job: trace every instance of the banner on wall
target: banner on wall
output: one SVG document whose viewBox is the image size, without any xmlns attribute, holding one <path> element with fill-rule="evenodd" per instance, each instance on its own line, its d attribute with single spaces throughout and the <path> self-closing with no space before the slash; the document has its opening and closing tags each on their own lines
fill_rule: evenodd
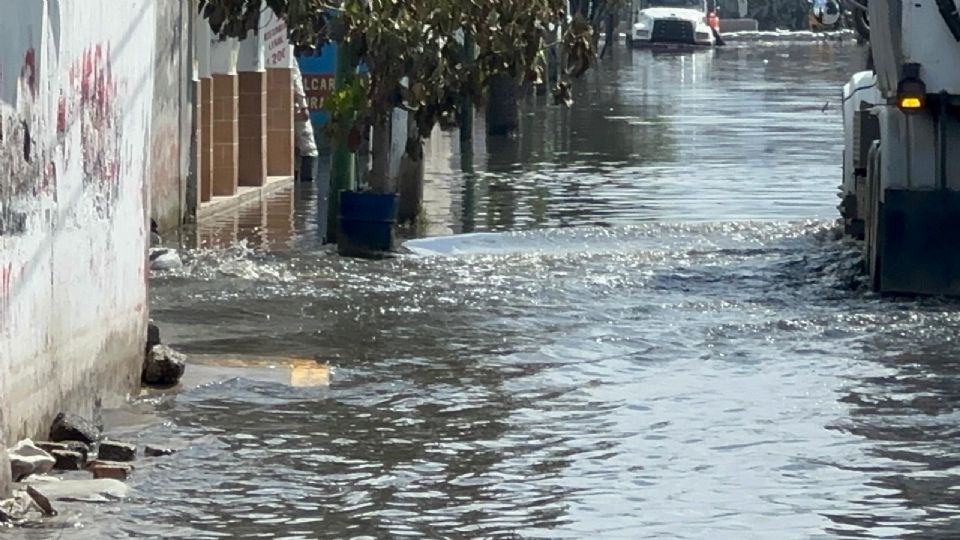
<svg viewBox="0 0 960 540">
<path fill-rule="evenodd" d="M 314 52 L 296 55 L 296 59 L 303 79 L 304 91 L 306 95 L 312 123 L 319 148 L 329 147 L 325 134 L 325 129 L 329 116 L 323 109 L 324 100 L 335 91 L 335 82 L 337 51 L 338 44 L 334 43 L 329 43 L 322 47 L 317 47 Z M 367 72 L 366 65 L 361 65 L 357 71 L 363 77 Z"/>
<path fill-rule="evenodd" d="M 325 133 L 325 127 L 328 121 L 329 115 L 322 110 L 324 101 L 334 90 L 336 66 L 336 44 L 329 44 L 310 53 L 297 56 L 297 60 L 303 80 L 303 85 L 318 146 L 322 148 L 329 146 Z"/>
</svg>

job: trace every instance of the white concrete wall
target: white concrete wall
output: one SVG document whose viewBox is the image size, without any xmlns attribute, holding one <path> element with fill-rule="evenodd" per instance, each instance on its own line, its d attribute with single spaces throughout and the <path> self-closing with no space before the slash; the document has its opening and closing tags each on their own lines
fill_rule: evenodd
<svg viewBox="0 0 960 540">
<path fill-rule="evenodd" d="M 106 403 L 137 388 L 147 315 L 145 250 L 148 236 L 148 177 L 154 68 L 155 2 L 151 0 L 0 0 L 0 241 L 0 428 L 3 432 L 0 443 L 42 434 L 54 414 L 62 409 L 89 413 L 98 399 Z"/>
<path fill-rule="evenodd" d="M 236 75 L 240 48 L 240 43 L 238 39 L 230 38 L 221 41 L 213 35 L 210 46 L 210 65 L 212 73 L 216 74 L 231 75 Z"/>
<path fill-rule="evenodd" d="M 189 106 L 192 96 L 192 68 L 190 64 L 190 47 L 191 17 L 195 9 L 191 0 L 153 0 L 154 14 L 156 21 L 156 39 L 153 56 L 154 68 L 153 87 L 154 91 L 152 127 L 151 182 L 151 216 L 155 219 L 163 233 L 177 229 L 188 214 L 188 194 L 187 181 L 191 170 L 190 156 L 192 137 L 191 129 L 193 109 Z"/>
<path fill-rule="evenodd" d="M 195 65 L 197 78 L 209 78 L 212 76 L 211 51 L 214 40 L 209 24 L 202 15 L 197 15 L 194 24 L 196 30 L 195 45 Z"/>
<path fill-rule="evenodd" d="M 239 43 L 239 49 L 237 63 L 237 71 L 244 72 L 264 72 L 266 67 L 264 49 L 263 33 L 255 33 L 251 31 L 246 38 Z"/>
</svg>

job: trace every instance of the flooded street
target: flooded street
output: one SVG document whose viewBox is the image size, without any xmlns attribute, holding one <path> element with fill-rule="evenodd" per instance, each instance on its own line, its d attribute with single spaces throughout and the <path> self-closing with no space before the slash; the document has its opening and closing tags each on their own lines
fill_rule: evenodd
<svg viewBox="0 0 960 540">
<path fill-rule="evenodd" d="M 842 134 L 839 87 L 862 64 L 864 51 L 850 44 L 750 44 L 707 52 L 658 54 L 620 49 L 577 90 L 574 110 L 532 101 L 517 140 L 479 141 L 473 157 L 460 155 L 456 133 L 432 140 L 425 198 L 428 237 L 408 243 L 411 253 L 390 261 L 343 260 L 319 243 L 316 195 L 310 185 L 274 195 L 268 207 L 225 218 L 197 233 L 208 245 L 192 252 L 185 272 L 157 276 L 152 282 L 152 312 L 168 342 L 205 364 L 190 367 L 193 383 L 177 395 L 149 397 L 105 419 L 116 436 L 183 449 L 174 458 L 142 461 L 131 480 L 137 496 L 124 504 L 73 507 L 62 529 L 21 531 L 25 538 L 836 538 L 955 538 L 960 536 L 960 308 L 941 300 L 882 300 L 862 288 L 857 247 L 835 231 Z M 327 380 L 314 359 L 334 370 Z M 259 368 L 233 367 L 259 360 Z"/>
</svg>

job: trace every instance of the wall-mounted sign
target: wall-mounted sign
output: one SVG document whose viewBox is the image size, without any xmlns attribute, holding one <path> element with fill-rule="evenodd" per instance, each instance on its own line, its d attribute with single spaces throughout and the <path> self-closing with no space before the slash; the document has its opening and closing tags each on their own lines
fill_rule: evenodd
<svg viewBox="0 0 960 540">
<path fill-rule="evenodd" d="M 287 68 L 292 67 L 292 48 L 287 36 L 288 29 L 286 24 L 281 18 L 276 16 L 271 10 L 264 10 L 261 21 L 265 51 L 265 62 L 267 68 Z"/>
</svg>

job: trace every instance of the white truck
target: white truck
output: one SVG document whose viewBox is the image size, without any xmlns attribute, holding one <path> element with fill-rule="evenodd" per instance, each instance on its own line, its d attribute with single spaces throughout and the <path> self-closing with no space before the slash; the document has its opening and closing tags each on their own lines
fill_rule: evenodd
<svg viewBox="0 0 960 540">
<path fill-rule="evenodd" d="M 716 20 L 716 13 L 709 8 L 708 0 L 644 0 L 639 3 L 632 14 L 633 24 L 628 39 L 628 45 L 635 47 L 654 47 L 658 46 L 673 47 L 679 46 L 698 47 L 711 47 L 716 45 L 717 29 L 710 26 L 711 16 Z"/>
<path fill-rule="evenodd" d="M 867 5 L 873 70 L 855 74 L 844 90 L 843 109 L 846 140 L 841 211 L 848 233 L 863 239 L 865 260 L 874 290 L 884 293 L 907 294 L 960 295 L 960 15 L 957 0 L 870 0 Z"/>
</svg>

